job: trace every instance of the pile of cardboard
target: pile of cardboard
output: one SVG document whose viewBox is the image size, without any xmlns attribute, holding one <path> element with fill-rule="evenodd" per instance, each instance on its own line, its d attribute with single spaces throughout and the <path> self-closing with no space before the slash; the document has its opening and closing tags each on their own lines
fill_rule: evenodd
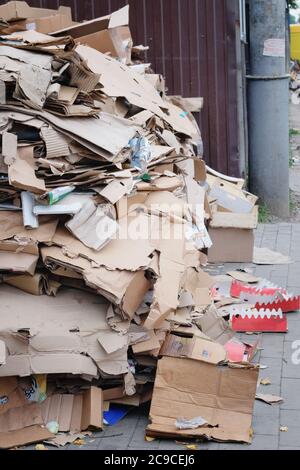
<svg viewBox="0 0 300 470">
<path fill-rule="evenodd" d="M 197 438 L 250 442 L 252 412 L 259 369 L 250 363 L 256 347 L 238 342 L 230 324 L 217 309 L 235 302 L 222 293 L 216 280 L 202 269 L 207 263 L 207 250 L 213 246 L 206 226 L 211 218 L 212 237 L 221 230 L 221 242 L 216 240 L 216 250 L 224 250 L 223 231 L 239 229 L 247 241 L 256 219 L 255 198 L 242 191 L 240 182 L 228 183 L 223 175 L 206 175 L 206 167 L 199 155 L 202 147 L 201 134 L 191 111 L 199 110 L 201 100 L 166 96 L 163 77 L 153 74 L 141 58 L 145 49 L 141 46 L 133 48 L 128 38 L 128 11 L 127 7 L 107 18 L 86 23 L 51 36 L 32 30 L 12 32 L 0 37 L 0 71 L 1 87 L 0 124 L 2 143 L 0 167 L 0 268 L 2 283 L 0 287 L 0 447 L 4 448 L 46 440 L 58 446 L 74 441 L 82 432 L 103 427 L 102 413 L 108 423 L 110 407 L 116 404 L 136 406 L 152 400 L 148 434 L 154 436 Z M 1 14 L 8 22 L 38 15 L 37 11 L 19 14 L 19 6 L 14 14 Z M 125 46 L 119 54 L 117 37 L 123 37 Z M 114 49 L 102 39 L 103 34 L 114 42 Z"/>
</svg>

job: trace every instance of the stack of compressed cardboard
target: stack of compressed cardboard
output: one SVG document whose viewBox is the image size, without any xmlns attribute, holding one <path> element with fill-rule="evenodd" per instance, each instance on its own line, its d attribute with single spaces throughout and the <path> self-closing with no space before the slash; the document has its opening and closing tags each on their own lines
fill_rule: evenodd
<svg viewBox="0 0 300 470">
<path fill-rule="evenodd" d="M 228 322 L 219 315 L 214 303 L 216 299 L 215 280 L 202 270 L 208 259 L 204 253 L 212 244 L 205 225 L 210 208 L 206 193 L 206 170 L 198 152 L 202 148 L 201 135 L 190 109 L 199 109 L 202 101 L 166 97 L 162 78 L 133 62 L 125 66 L 122 54 L 119 60 L 86 45 L 77 43 L 69 36 L 53 37 L 29 30 L 0 36 L 0 74 L 2 86 L 0 125 L 2 139 L 0 189 L 0 302 L 1 306 L 0 325 L 0 448 L 47 440 L 60 446 L 91 428 L 102 429 L 102 412 L 114 404 L 137 406 L 150 400 L 155 381 L 148 433 L 153 435 L 194 437 L 247 442 L 251 441 L 251 418 L 258 373 L 247 358 L 245 367 L 231 369 L 227 351 L 234 334 Z M 122 10 L 105 21 L 106 34 L 125 25 Z M 210 195 L 222 208 L 222 200 L 211 188 Z M 139 47 L 134 49 L 136 58 L 144 49 Z M 251 205 L 245 195 L 242 207 Z"/>
</svg>

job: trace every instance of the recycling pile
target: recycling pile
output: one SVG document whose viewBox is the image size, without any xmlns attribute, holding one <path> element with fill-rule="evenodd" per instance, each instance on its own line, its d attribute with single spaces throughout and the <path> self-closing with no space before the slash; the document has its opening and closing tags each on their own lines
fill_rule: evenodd
<svg viewBox="0 0 300 470">
<path fill-rule="evenodd" d="M 199 155 L 202 147 L 201 134 L 192 113 L 201 101 L 166 96 L 162 77 L 155 75 L 141 59 L 146 48 L 128 46 L 133 60 L 119 60 L 63 35 L 56 37 L 32 31 L 20 31 L 0 37 L 0 84 L 1 90 L 0 123 L 2 146 L 0 161 L 0 367 L 0 447 L 5 448 L 44 441 L 61 446 L 80 438 L 92 428 L 103 429 L 103 423 L 110 424 L 111 412 L 116 405 L 137 407 L 152 400 L 147 434 L 153 436 L 197 438 L 250 442 L 252 412 L 259 370 L 250 364 L 256 347 L 238 342 L 228 320 L 232 314 L 225 307 L 244 301 L 234 299 L 227 281 L 215 279 L 203 270 L 207 263 L 207 250 L 213 246 L 207 228 L 213 209 L 221 199 L 226 185 L 242 199 L 242 212 L 253 212 L 256 199 L 243 191 L 240 181 L 229 182 L 221 175 L 207 177 L 205 164 Z"/>
</svg>

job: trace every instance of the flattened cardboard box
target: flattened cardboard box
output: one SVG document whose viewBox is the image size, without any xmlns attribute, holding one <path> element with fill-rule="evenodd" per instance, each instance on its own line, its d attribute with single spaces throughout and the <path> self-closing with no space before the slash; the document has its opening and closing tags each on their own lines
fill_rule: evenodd
<svg viewBox="0 0 300 470">
<path fill-rule="evenodd" d="M 150 412 L 151 423 L 147 428 L 147 435 L 152 436 L 172 438 L 205 438 L 220 441 L 231 441 L 251 443 L 251 432 L 252 415 L 259 371 L 255 369 L 233 369 L 226 367 L 220 367 L 188 359 L 165 357 L 158 361 L 158 367 Z M 175 423 L 178 418 L 192 419 L 200 416 L 207 421 L 209 426 L 191 430 L 177 430 Z"/>
</svg>

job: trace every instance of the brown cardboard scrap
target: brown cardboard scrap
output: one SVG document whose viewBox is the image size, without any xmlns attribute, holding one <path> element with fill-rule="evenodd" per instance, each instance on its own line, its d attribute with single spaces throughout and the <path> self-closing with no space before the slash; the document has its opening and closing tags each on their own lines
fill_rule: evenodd
<svg viewBox="0 0 300 470">
<path fill-rule="evenodd" d="M 8 410 L 0 415 L 0 434 L 7 432 L 11 432 L 26 428 L 30 426 L 34 426 L 36 425 L 43 426 L 43 421 L 40 406 L 35 403 L 27 404 L 22 407 L 13 407 Z"/>
<path fill-rule="evenodd" d="M 206 170 L 206 166 L 204 160 L 197 158 L 194 161 L 194 166 L 195 174 L 194 179 L 198 182 L 202 182 L 206 181 L 207 175 Z"/>
<path fill-rule="evenodd" d="M 114 399 L 116 400 L 111 400 L 111 403 L 115 403 L 120 405 L 136 407 L 140 407 L 141 405 L 150 401 L 151 401 L 152 396 L 152 392 L 153 391 L 149 390 L 142 394 L 137 394 L 133 396 L 128 397 L 128 396 L 122 398 Z"/>
<path fill-rule="evenodd" d="M 190 120 L 188 115 L 178 106 L 169 102 L 168 105 L 168 113 L 164 114 L 163 118 L 167 123 L 171 125 L 175 132 L 186 135 L 190 137 L 197 133 L 197 129 L 195 128 L 194 123 Z"/>
<path fill-rule="evenodd" d="M 77 213 L 66 225 L 66 226 L 78 240 L 79 240 L 86 246 L 94 250 L 99 251 L 108 243 L 110 242 L 111 238 L 115 237 L 118 229 L 118 226 L 116 222 L 105 214 L 102 208 L 95 205 L 93 201 L 88 200 L 83 206 L 80 212 Z"/>
<path fill-rule="evenodd" d="M 132 42 L 130 31 L 128 27 L 129 21 L 129 6 L 126 5 L 125 7 L 113 13 L 109 16 L 98 18 L 63 29 L 58 29 L 52 34 L 55 36 L 72 36 L 77 42 L 90 46 L 103 53 L 110 53 L 113 57 L 117 57 L 125 63 L 130 61 Z"/>
<path fill-rule="evenodd" d="M 53 239 L 53 243 L 64 248 L 64 252 L 71 257 L 75 255 L 75 258 L 79 256 L 90 260 L 99 266 L 104 266 L 108 269 L 112 270 L 116 269 L 120 270 L 135 271 L 148 266 L 151 260 L 149 256 L 153 253 L 154 249 L 150 244 L 147 238 L 149 219 L 146 215 L 141 214 L 133 217 L 130 221 L 126 218 L 119 221 L 119 229 L 118 236 L 103 247 L 99 253 L 89 248 L 84 245 L 65 230 L 59 228 L 56 233 Z"/>
<path fill-rule="evenodd" d="M 15 161 L 17 157 L 17 136 L 14 134 L 7 132 L 5 132 L 2 137 L 2 154 L 4 158 L 4 163 L 9 166 L 13 164 Z"/>
<path fill-rule="evenodd" d="M 169 107 L 160 97 L 155 89 L 139 74 L 132 71 L 124 65 L 119 63 L 113 59 L 87 46 L 79 45 L 76 50 L 82 58 L 86 60 L 89 68 L 95 73 L 101 76 L 100 80 L 103 87 L 103 92 L 109 96 L 116 97 L 124 97 L 132 104 L 142 109 L 146 109 L 161 117 L 165 116 L 161 110 Z"/>
<path fill-rule="evenodd" d="M 275 252 L 267 248 L 259 248 L 255 247 L 254 249 L 253 258 L 253 262 L 254 264 L 263 265 L 273 265 L 290 264 L 294 263 L 290 257 L 277 252 Z"/>
<path fill-rule="evenodd" d="M 40 406 L 35 403 L 30 403 L 25 396 L 24 392 L 19 388 L 17 377 L 0 377 L 0 394 L 1 398 L 0 413 L 0 448 L 7 448 L 34 442 L 38 442 L 44 439 L 54 437 L 49 431 L 42 427 L 43 421 Z"/>
<path fill-rule="evenodd" d="M 165 356 L 191 359 L 217 365 L 218 364 L 226 360 L 226 353 L 225 348 L 221 345 L 212 341 L 208 341 L 202 338 L 196 337 L 186 337 L 178 336 L 174 333 L 168 335 L 160 351 L 160 356 Z"/>
<path fill-rule="evenodd" d="M 144 341 L 142 341 L 134 345 L 132 345 L 132 349 L 134 354 L 139 354 L 151 351 L 160 348 L 160 343 L 157 336 L 154 331 L 149 331 L 149 334 L 150 338 Z"/>
<path fill-rule="evenodd" d="M 242 282 L 243 283 L 253 284 L 258 283 L 261 279 L 251 274 L 241 270 L 237 270 L 239 271 L 233 271 L 227 272 L 227 275 L 238 281 Z"/>
<path fill-rule="evenodd" d="M 284 401 L 282 397 L 269 394 L 261 394 L 257 393 L 255 399 L 256 397 L 256 400 L 262 401 L 270 405 L 281 403 Z"/>
<path fill-rule="evenodd" d="M 186 97 L 184 98 L 180 96 L 170 97 L 172 98 L 176 98 L 177 102 L 179 99 L 181 103 L 183 108 L 187 111 L 193 113 L 198 113 L 202 110 L 203 106 L 204 99 L 201 97 Z"/>
<path fill-rule="evenodd" d="M 34 276 L 35 269 L 39 258 L 39 253 L 37 245 L 33 242 L 27 242 L 23 244 L 15 241 L 2 241 L 0 244 L 0 271 L 5 271 L 19 273 L 27 273 Z"/>
<path fill-rule="evenodd" d="M 123 180 L 113 181 L 104 188 L 100 193 L 101 196 L 112 204 L 115 204 L 126 195 L 130 193 L 131 192 L 133 187 L 133 183 L 131 179 L 127 180 Z"/>
<path fill-rule="evenodd" d="M 182 287 L 188 292 L 192 295 L 195 295 L 196 289 L 201 288 L 205 288 L 210 289 L 214 286 L 215 282 L 214 278 L 210 275 L 204 271 L 199 268 L 196 269 L 191 267 L 186 270 L 183 277 L 182 283 Z"/>
<path fill-rule="evenodd" d="M 43 285 L 44 279 L 41 274 L 35 274 L 34 276 L 26 275 L 13 275 L 15 276 L 10 275 L 4 276 L 4 282 L 10 285 L 18 288 L 24 291 L 33 295 L 41 295 L 43 292 Z"/>
<path fill-rule="evenodd" d="M 103 390 L 103 400 L 106 401 L 110 401 L 116 399 L 123 398 L 125 394 L 125 392 L 124 387 L 114 387 L 116 388 L 111 388 Z"/>
<path fill-rule="evenodd" d="M 37 178 L 35 174 L 35 165 L 33 155 L 33 147 L 24 147 L 18 149 L 16 157 L 13 163 L 8 165 L 8 173 L 10 184 L 17 188 L 30 191 L 36 194 L 43 194 L 46 190 L 45 184 L 43 180 Z"/>
<path fill-rule="evenodd" d="M 4 45 L 0 52 L 0 59 L 1 67 L 6 71 L 7 75 L 12 77 L 15 81 L 15 85 L 14 98 L 19 101 L 26 104 L 35 109 L 42 109 L 45 102 L 47 89 L 50 84 L 52 75 L 51 72 L 51 58 L 44 57 L 40 54 L 35 54 L 29 51 L 25 51 L 20 49 L 16 49 Z"/>
<path fill-rule="evenodd" d="M 48 431 L 45 427 L 37 425 L 29 426 L 25 428 L 10 432 L 6 432 L 0 433 L 0 448 L 5 449 L 13 448 L 31 444 L 44 441 L 52 438 L 54 435 Z"/>
<path fill-rule="evenodd" d="M 208 306 L 212 304 L 212 297 L 209 288 L 203 287 L 205 288 L 197 288 L 194 293 L 193 295 L 194 301 L 194 305 L 197 307 L 204 306 Z"/>
<path fill-rule="evenodd" d="M 55 435 L 52 439 L 48 441 L 44 441 L 45 443 L 46 444 L 51 445 L 57 447 L 63 447 L 67 445 L 67 444 L 71 444 L 78 439 L 82 439 L 86 437 L 86 436 L 90 434 L 90 432 L 86 432 L 82 433 L 73 433 L 65 434 L 67 433 L 60 434 L 60 433 Z"/>
<path fill-rule="evenodd" d="M 178 176 L 171 177 L 165 176 L 161 176 L 161 177 L 154 179 L 151 183 L 145 182 L 140 182 L 136 183 L 136 187 L 138 191 L 146 192 L 155 191 L 174 191 L 179 188 L 182 188 L 184 184 L 182 178 Z"/>
<path fill-rule="evenodd" d="M 51 217 L 44 216 L 39 218 L 39 228 L 32 230 L 27 230 L 24 228 L 23 221 L 22 212 L 6 211 L 0 211 L 0 223 L 1 229 L 0 236 L 0 240 L 7 240 L 14 237 L 19 240 L 26 239 L 42 243 L 47 243 L 51 242 L 54 236 L 58 222 L 58 219 Z"/>
<path fill-rule="evenodd" d="M 176 197 L 171 192 L 165 191 L 159 191 L 155 192 L 151 192 L 145 201 L 144 205 L 151 213 L 156 214 L 160 214 L 168 216 L 173 222 L 177 221 L 182 223 L 184 222 L 179 219 L 183 219 L 186 211 L 186 205 L 184 201 Z"/>
<path fill-rule="evenodd" d="M 158 362 L 158 366 L 150 413 L 151 424 L 147 428 L 147 435 L 161 437 L 175 438 L 180 436 L 186 438 L 198 438 L 202 437 L 219 441 L 233 441 L 251 443 L 251 428 L 252 414 L 257 383 L 258 369 L 231 369 L 188 359 L 165 357 Z M 177 419 L 182 416 L 182 409 L 187 420 L 200 416 L 208 422 L 218 423 L 217 427 L 206 427 L 193 430 L 177 430 L 175 424 Z"/>
<path fill-rule="evenodd" d="M 208 311 L 204 315 L 204 316 L 197 321 L 197 325 L 201 328 L 202 332 L 208 336 L 213 340 L 223 345 L 227 343 L 235 334 L 231 329 L 226 321 L 222 318 L 218 316 L 218 313 L 215 307 L 211 306 Z"/>
<path fill-rule="evenodd" d="M 7 284 L 13 286 L 23 291 L 33 295 L 39 296 L 44 294 L 56 296 L 57 292 L 61 285 L 59 282 L 52 279 L 48 279 L 48 277 L 46 274 L 36 273 L 33 276 L 25 274 L 21 275 L 3 275 L 3 281 Z"/>
<path fill-rule="evenodd" d="M 192 319 L 190 314 L 192 309 L 184 307 L 180 307 L 182 308 L 178 308 L 175 312 L 173 312 L 167 317 L 167 321 L 168 321 L 173 324 L 183 326 L 192 327 Z"/>
<path fill-rule="evenodd" d="M 107 331 L 101 333 L 101 335 L 98 340 L 100 344 L 106 352 L 107 354 L 111 354 L 124 348 L 128 346 L 128 344 L 129 340 L 128 335 L 119 335 L 121 334 L 116 335 L 116 333 L 112 331 Z"/>
<path fill-rule="evenodd" d="M 161 254 L 159 263 L 160 271 L 160 276 L 154 287 L 154 298 L 150 312 L 144 324 L 145 328 L 152 330 L 159 327 L 164 320 L 174 311 L 177 310 L 179 299 L 178 301 L 181 280 L 185 267 L 175 262 L 165 258 Z"/>
<path fill-rule="evenodd" d="M 181 147 L 179 142 L 175 135 L 170 131 L 165 129 L 162 133 L 162 138 L 167 145 L 175 149 L 177 155 L 178 154 L 179 156 L 181 149 Z"/>
<path fill-rule="evenodd" d="M 70 432 L 74 433 L 91 429 L 102 429 L 102 414 L 103 400 L 102 389 L 95 387 L 91 387 L 81 395 L 53 395 L 49 397 L 42 403 L 41 407 L 43 418 L 43 422 L 46 424 L 53 421 L 58 423 L 60 432 Z"/>
<path fill-rule="evenodd" d="M 65 136 L 58 132 L 50 126 L 43 126 L 41 130 L 41 135 L 45 143 L 46 147 L 46 154 L 48 159 L 62 157 L 70 155 L 70 151 L 68 143 L 68 139 Z"/>
</svg>

